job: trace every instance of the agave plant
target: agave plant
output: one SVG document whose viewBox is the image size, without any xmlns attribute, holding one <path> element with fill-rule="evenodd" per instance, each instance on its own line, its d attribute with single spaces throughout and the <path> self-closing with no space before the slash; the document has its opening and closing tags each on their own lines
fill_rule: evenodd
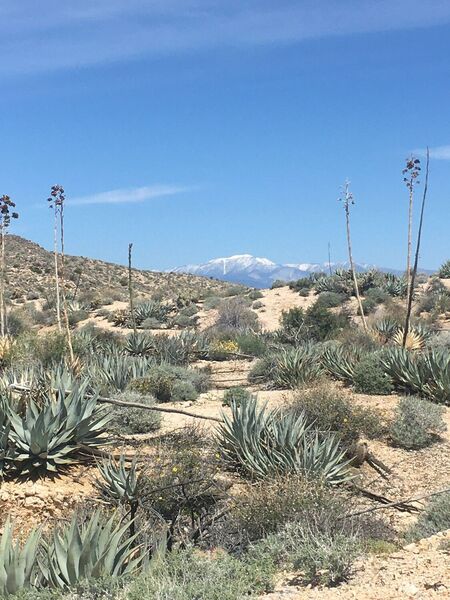
<svg viewBox="0 0 450 600">
<path fill-rule="evenodd" d="M 351 351 L 345 350 L 342 346 L 335 344 L 328 344 L 321 353 L 321 362 L 326 371 L 334 378 L 348 383 L 352 383 L 354 378 L 355 370 L 357 365 L 361 359 L 360 353 L 356 351 Z"/>
<path fill-rule="evenodd" d="M 266 404 L 258 408 L 257 399 L 253 398 L 239 406 L 232 402 L 232 417 L 224 415 L 223 422 L 219 425 L 217 434 L 221 448 L 227 460 L 253 477 L 265 477 L 278 473 L 294 473 L 309 477 L 319 477 L 332 486 L 350 479 L 349 463 L 345 458 L 345 451 L 340 448 L 339 441 L 332 436 L 319 434 L 307 420 L 303 414 L 283 413 L 277 410 L 269 410 Z"/>
<path fill-rule="evenodd" d="M 151 300 L 140 304 L 135 307 L 134 311 L 134 315 L 137 326 L 141 324 L 147 319 L 152 318 L 156 319 L 162 323 L 166 321 L 169 315 L 172 311 L 172 307 L 168 305 L 154 300 Z"/>
<path fill-rule="evenodd" d="M 137 505 L 139 498 L 139 478 L 136 467 L 136 461 L 132 462 L 129 468 L 126 466 L 125 457 L 121 455 L 118 461 L 112 458 L 106 459 L 98 465 L 100 477 L 96 479 L 95 484 L 101 495 L 109 500 L 120 503 L 124 502 L 133 505 Z"/>
<path fill-rule="evenodd" d="M 2 478 L 6 469 L 8 462 L 10 450 L 9 437 L 10 428 L 10 424 L 7 407 L 4 398 L 0 398 L 0 478 Z"/>
<path fill-rule="evenodd" d="M 132 379 L 144 377 L 152 363 L 146 357 L 135 357 L 124 355 L 116 352 L 105 356 L 101 356 L 92 361 L 88 367 L 88 371 L 91 381 L 96 382 L 103 388 L 123 391 Z"/>
<path fill-rule="evenodd" d="M 135 545 L 137 534 L 131 536 L 127 533 L 130 523 L 120 524 L 116 514 L 107 519 L 103 516 L 100 511 L 96 511 L 86 523 L 79 523 L 76 514 L 72 519 L 71 524 L 60 530 L 56 529 L 50 539 L 45 545 L 45 560 L 41 565 L 43 584 L 55 588 L 66 589 L 83 580 L 110 577 L 114 578 L 135 573 L 141 566 L 145 558 L 144 547 Z"/>
<path fill-rule="evenodd" d="M 276 388 L 284 388 L 293 389 L 304 383 L 310 382 L 315 380 L 323 374 L 323 370 L 314 347 L 309 345 L 306 345 L 288 349 L 283 348 L 270 358 L 270 368 L 266 375 L 270 385 Z"/>
<path fill-rule="evenodd" d="M 23 547 L 17 542 L 13 542 L 13 533 L 9 516 L 4 525 L 2 534 L 0 540 L 0 595 L 2 598 L 17 593 L 23 588 L 30 588 L 36 582 L 36 571 L 37 557 L 41 535 L 40 530 L 34 529 L 29 535 Z"/>
<path fill-rule="evenodd" d="M 425 345 L 425 341 L 423 337 L 415 330 L 411 329 L 407 333 L 404 347 L 408 350 L 421 350 Z M 399 328 L 392 337 L 392 341 L 395 345 L 399 346 L 403 346 L 404 342 L 404 335 L 405 331 L 403 328 Z"/>
<path fill-rule="evenodd" d="M 53 473 L 70 464 L 77 462 L 81 450 L 85 447 L 94 448 L 106 444 L 105 429 L 112 415 L 98 405 L 96 396 L 86 396 L 82 388 L 76 386 L 69 392 L 60 389 L 56 400 L 49 395 L 39 404 L 30 399 L 23 415 L 10 408 L 8 413 L 10 422 L 9 439 L 13 448 L 12 458 L 14 466 L 23 474 L 28 474 L 36 469 Z"/>
<path fill-rule="evenodd" d="M 398 329 L 399 325 L 394 319 L 387 317 L 379 320 L 374 323 L 371 329 L 373 336 L 383 343 L 390 341 Z"/>
<path fill-rule="evenodd" d="M 133 332 L 127 337 L 126 342 L 124 348 L 127 353 L 132 356 L 146 356 L 150 354 L 153 348 L 153 341 L 150 336 L 139 332 Z"/>
<path fill-rule="evenodd" d="M 405 297 L 407 292 L 407 281 L 405 277 L 399 277 L 393 274 L 387 273 L 385 276 L 385 281 L 381 287 L 387 293 L 391 296 L 396 297 Z"/>
<path fill-rule="evenodd" d="M 9 436 L 14 448 L 13 458 L 15 467 L 23 474 L 28 474 L 34 470 L 45 470 L 51 472 L 57 472 L 62 466 L 74 463 L 73 454 L 74 450 L 73 429 L 69 429 L 61 416 L 55 414 L 52 400 L 48 401 L 40 407 L 32 400 L 30 400 L 23 416 L 10 409 L 9 415 L 11 427 Z"/>
<path fill-rule="evenodd" d="M 392 348 L 381 355 L 381 363 L 394 382 L 396 386 L 409 392 L 419 394 L 426 397 L 435 402 L 450 405 L 450 354 L 443 350 L 431 350 L 421 353 L 412 353 L 402 348 L 396 349 Z"/>
</svg>

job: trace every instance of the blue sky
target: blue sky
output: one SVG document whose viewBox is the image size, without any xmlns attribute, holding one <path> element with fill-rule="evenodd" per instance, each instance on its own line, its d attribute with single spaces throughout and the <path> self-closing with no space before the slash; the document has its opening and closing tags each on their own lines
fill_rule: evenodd
<svg viewBox="0 0 450 600">
<path fill-rule="evenodd" d="M 343 207 L 337 202 L 340 185 L 349 177 L 356 202 L 352 216 L 355 259 L 400 268 L 405 262 L 407 197 L 401 174 L 406 156 L 430 146 L 432 154 L 429 197 L 421 257 L 423 267 L 434 268 L 450 255 L 450 2 L 446 0 L 152 0 L 49 0 L 0 1 L 0 32 L 2 40 L 0 63 L 0 191 L 15 199 L 21 217 L 11 230 L 51 248 L 51 216 L 45 201 L 52 183 L 64 184 L 67 195 L 67 252 L 125 263 L 128 242 L 134 242 L 136 266 L 162 269 L 237 253 L 250 253 L 282 262 L 326 261 L 328 241 L 335 260 L 346 259 Z"/>
</svg>

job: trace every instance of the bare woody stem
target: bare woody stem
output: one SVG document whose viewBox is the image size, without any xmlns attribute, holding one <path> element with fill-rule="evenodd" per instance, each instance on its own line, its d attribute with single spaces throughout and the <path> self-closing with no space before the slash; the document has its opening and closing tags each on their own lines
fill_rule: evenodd
<svg viewBox="0 0 450 600">
<path fill-rule="evenodd" d="M 350 227 L 350 202 L 352 201 L 352 197 L 349 191 L 349 182 L 347 181 L 344 187 L 344 195 L 343 199 L 346 217 L 346 226 L 348 250 L 350 265 L 358 306 L 361 317 L 364 330 L 366 333 L 368 330 L 359 290 L 353 258 Z"/>
<path fill-rule="evenodd" d="M 59 208 L 60 220 L 60 229 L 61 263 L 60 276 L 61 274 L 61 292 L 63 304 L 63 309 L 65 326 L 70 358 L 72 365 L 74 362 L 74 355 L 68 312 L 65 284 L 65 264 L 64 241 L 64 204 L 62 201 Z"/>
<path fill-rule="evenodd" d="M 133 291 L 132 284 L 132 252 L 133 244 L 129 242 L 128 249 L 128 282 L 129 302 L 130 312 L 132 325 L 134 334 L 136 334 L 137 330 L 134 309 Z"/>
<path fill-rule="evenodd" d="M 407 310 L 403 335 L 403 340 L 402 345 L 404 349 L 406 346 L 408 333 L 409 331 L 411 315 L 415 281 L 417 273 L 423 223 L 424 212 L 428 188 L 429 172 L 429 149 L 427 146 L 426 169 L 425 181 L 422 200 L 417 242 L 416 247 L 414 266 L 411 275 L 411 283 L 407 300 Z"/>
<path fill-rule="evenodd" d="M 58 328 L 59 332 L 63 331 L 62 330 L 61 318 L 60 295 L 59 267 L 58 260 L 58 248 L 57 229 L 58 225 L 57 216 L 57 207 L 55 204 L 54 209 L 54 252 L 55 274 L 55 281 L 56 303 L 56 312 Z"/>
<path fill-rule="evenodd" d="M 5 313 L 6 315 L 5 304 L 5 243 L 5 227 L 2 221 L 1 228 L 1 264 L 0 275 L 1 279 L 0 284 L 0 320 L 1 336 L 4 337 L 6 332 Z"/>
</svg>

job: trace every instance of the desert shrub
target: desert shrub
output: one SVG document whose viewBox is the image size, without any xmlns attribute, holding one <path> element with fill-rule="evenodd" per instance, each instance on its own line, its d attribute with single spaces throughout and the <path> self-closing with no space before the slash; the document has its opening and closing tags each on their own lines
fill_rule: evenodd
<svg viewBox="0 0 450 600">
<path fill-rule="evenodd" d="M 187 317 L 191 317 L 197 314 L 198 312 L 198 307 L 193 303 L 191 303 L 184 307 L 180 310 L 180 314 L 181 314 Z"/>
<path fill-rule="evenodd" d="M 277 389 L 293 389 L 301 385 L 315 381 L 319 379 L 323 376 L 324 372 L 322 368 L 315 349 L 313 346 L 304 345 L 293 348 L 282 348 L 277 352 L 266 356 L 258 360 L 252 368 L 248 376 L 250 383 L 266 383 L 269 387 Z"/>
<path fill-rule="evenodd" d="M 273 563 L 267 559 L 258 562 L 235 558 L 222 551 L 212 556 L 190 550 L 171 552 L 163 558 L 152 562 L 151 567 L 145 575 L 133 581 L 127 593 L 127 600 L 141 600 L 148 597 L 157 600 L 235 600 L 242 598 L 250 598 L 272 589 L 273 571 Z"/>
<path fill-rule="evenodd" d="M 11 311 L 7 316 L 7 331 L 10 336 L 16 337 L 22 333 L 27 330 L 27 324 L 23 314 L 21 314 L 17 311 Z"/>
<path fill-rule="evenodd" d="M 369 297 L 362 300 L 362 306 L 364 314 L 367 315 L 372 313 L 376 311 L 378 305 L 376 301 L 373 299 Z M 360 314 L 360 311 L 358 306 L 358 314 Z"/>
<path fill-rule="evenodd" d="M 258 300 L 264 297 L 263 293 L 260 290 L 256 289 L 255 290 L 251 290 L 248 294 L 248 297 L 252 300 Z"/>
<path fill-rule="evenodd" d="M 239 406 L 244 403 L 248 401 L 251 397 L 251 393 L 243 387 L 236 386 L 228 389 L 224 392 L 223 403 L 224 405 L 229 406 L 233 403 Z"/>
<path fill-rule="evenodd" d="M 83 309 L 79 309 L 81 310 L 75 310 L 69 311 L 68 316 L 69 323 L 70 327 L 75 325 L 81 321 L 85 320 L 89 317 L 89 313 L 85 310 Z"/>
<path fill-rule="evenodd" d="M 316 303 L 320 306 L 326 308 L 331 308 L 341 306 L 345 302 L 348 297 L 344 294 L 335 292 L 323 292 L 319 294 Z"/>
<path fill-rule="evenodd" d="M 302 520 L 310 520 L 312 516 L 325 511 L 337 510 L 341 502 L 326 486 L 319 482 L 314 483 L 296 475 L 287 475 L 285 476 L 276 476 L 269 481 L 258 481 L 244 487 L 236 498 L 230 519 L 230 529 L 234 529 L 240 532 L 243 543 L 257 541 L 272 533 L 280 532 L 287 522 Z"/>
<path fill-rule="evenodd" d="M 226 288 L 223 292 L 223 296 L 226 297 L 233 297 L 241 295 L 245 292 L 245 287 L 241 285 L 231 285 Z"/>
<path fill-rule="evenodd" d="M 322 341 L 336 337 L 339 333 L 347 327 L 349 321 L 348 316 L 342 312 L 337 314 L 322 306 L 318 301 L 304 312 L 301 308 L 295 308 L 282 312 L 281 323 L 281 334 L 282 338 L 289 343 L 297 343 L 302 340 Z"/>
<path fill-rule="evenodd" d="M 239 351 L 243 354 L 249 355 L 257 357 L 264 355 L 267 349 L 267 345 L 264 338 L 257 334 L 251 333 L 241 333 L 236 336 L 235 340 L 238 345 Z"/>
<path fill-rule="evenodd" d="M 178 327 L 183 328 L 194 327 L 196 323 L 196 319 L 180 313 L 172 319 L 172 324 Z"/>
<path fill-rule="evenodd" d="M 371 438 L 378 437 L 383 433 L 384 429 L 380 421 L 380 416 L 372 410 L 358 406 L 352 399 L 351 395 L 334 385 L 325 382 L 310 389 L 297 391 L 294 397 L 287 405 L 287 409 L 297 414 L 305 414 L 309 422 L 313 422 L 317 428 L 324 432 L 333 432 L 338 436 L 344 446 L 349 447 L 356 442 L 363 436 Z"/>
<path fill-rule="evenodd" d="M 246 305 L 245 301 L 241 298 L 231 298 L 223 301 L 218 308 L 218 316 L 216 324 L 217 328 L 233 329 L 238 330 L 256 330 L 259 328 L 257 315 L 250 309 Z"/>
<path fill-rule="evenodd" d="M 421 513 L 416 524 L 411 528 L 407 534 L 407 538 L 411 540 L 418 540 L 435 534 L 450 529 L 450 492 L 446 492 L 435 496 L 431 499 L 425 511 Z"/>
<path fill-rule="evenodd" d="M 274 280 L 271 285 L 271 289 L 275 289 L 280 288 L 287 286 L 287 282 L 283 280 L 281 280 L 277 279 L 279 280 Z"/>
<path fill-rule="evenodd" d="M 443 418 L 444 409 L 430 402 L 417 397 L 405 397 L 400 400 L 396 411 L 395 416 L 390 428 L 390 435 L 393 443 L 396 445 L 406 449 L 419 449 L 429 446 L 446 428 Z"/>
<path fill-rule="evenodd" d="M 112 420 L 108 428 L 117 434 L 138 434 L 147 433 L 159 429 L 161 422 L 161 413 L 134 407 L 125 407 L 113 405 L 111 407 Z M 127 391 L 113 397 L 116 399 L 126 402 L 134 402 L 152 406 L 155 404 L 155 400 L 147 396 L 143 396 L 135 392 Z"/>
<path fill-rule="evenodd" d="M 205 297 L 204 303 L 203 305 L 205 310 L 217 309 L 219 307 L 223 300 L 222 298 L 215 296 L 210 296 L 206 298 Z"/>
<path fill-rule="evenodd" d="M 381 288 L 377 287 L 372 287 L 367 290 L 364 294 L 366 300 L 369 299 L 373 301 L 377 305 L 384 303 L 389 297 L 389 295 L 386 291 Z"/>
<path fill-rule="evenodd" d="M 334 586 L 347 579 L 350 575 L 353 562 L 361 551 L 358 532 L 350 529 L 342 521 L 336 519 L 336 515 L 329 514 L 325 516 L 321 515 L 308 521 L 300 520 L 288 523 L 280 533 L 268 537 L 261 545 L 260 551 L 268 552 L 276 557 L 286 567 L 300 572 L 303 584 Z"/>
<path fill-rule="evenodd" d="M 353 385 L 356 392 L 365 394 L 386 395 L 390 394 L 393 390 L 393 384 L 391 378 L 386 373 L 378 355 L 372 354 L 363 359 L 355 366 L 353 378 Z"/>
<path fill-rule="evenodd" d="M 254 301 L 252 304 L 252 308 L 253 310 L 257 310 L 263 308 L 264 304 L 263 302 L 259 301 Z"/>
<path fill-rule="evenodd" d="M 154 317 L 149 317 L 145 319 L 144 319 L 141 324 L 142 329 L 160 329 L 164 327 L 164 325 L 161 321 Z"/>
<path fill-rule="evenodd" d="M 450 278 L 450 260 L 447 260 L 447 261 L 443 263 L 438 272 L 438 274 L 439 278 L 446 279 Z"/>
<path fill-rule="evenodd" d="M 209 386 L 209 375 L 204 371 L 194 370 L 167 364 L 154 365 L 149 369 L 145 377 L 134 379 L 129 385 L 129 389 L 145 395 L 153 396 L 158 402 L 166 402 L 186 399 L 193 400 L 202 392 L 207 390 Z M 181 387 L 181 383 L 186 384 Z"/>
</svg>

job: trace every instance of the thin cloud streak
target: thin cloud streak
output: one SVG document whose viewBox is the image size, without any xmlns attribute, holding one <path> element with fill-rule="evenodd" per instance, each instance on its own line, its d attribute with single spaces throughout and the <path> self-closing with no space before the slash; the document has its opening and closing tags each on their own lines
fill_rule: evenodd
<svg viewBox="0 0 450 600">
<path fill-rule="evenodd" d="M 429 0 L 425 3 L 418 0 L 322 0 L 318 3 L 307 0 L 226 0 L 114 0 L 79 0 L 75 3 L 62 3 L 55 0 L 41 0 L 37 9 L 35 0 L 24 0 L 14 3 L 9 0 L 0 0 L 0 33 L 3 45 L 0 73 L 14 75 L 94 66 L 142 58 L 206 50 L 216 47 L 239 47 L 290 44 L 316 38 L 436 26 L 450 23 L 450 3 L 446 0 Z"/>
<path fill-rule="evenodd" d="M 193 188 L 171 185 L 158 184 L 158 185 L 119 189 L 74 198 L 67 201 L 68 206 L 106 205 L 129 204 L 138 203 L 142 203 L 149 200 L 172 196 L 188 191 Z"/>
<path fill-rule="evenodd" d="M 431 159 L 440 160 L 450 160 L 450 145 L 443 145 L 445 146 L 440 146 L 429 149 L 430 157 Z M 413 154 L 423 157 L 427 156 L 427 150 L 422 148 L 423 149 L 417 149 L 413 151 Z"/>
</svg>

